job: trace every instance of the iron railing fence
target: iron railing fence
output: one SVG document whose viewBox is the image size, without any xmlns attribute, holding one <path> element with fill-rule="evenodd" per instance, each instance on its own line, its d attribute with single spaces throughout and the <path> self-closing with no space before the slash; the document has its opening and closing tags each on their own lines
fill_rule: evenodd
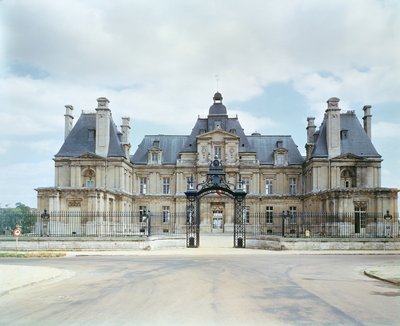
<svg viewBox="0 0 400 326">
<path fill-rule="evenodd" d="M 34 210 L 21 213 L 14 213 L 4 209 L 0 209 L 0 236 L 10 236 L 17 223 L 22 230 L 23 236 L 31 236 L 36 237 L 41 236 L 64 237 L 72 236 L 89 237 L 122 237 L 148 235 L 162 236 L 184 235 L 186 231 L 186 222 L 187 216 L 186 212 L 177 213 L 167 212 L 150 212 L 149 216 L 139 212 L 79 212 L 67 211 L 49 212 L 47 217 L 41 212 Z M 256 212 L 248 214 L 244 214 L 246 234 L 254 236 L 269 235 L 275 235 L 289 237 L 302 237 L 361 238 L 368 238 L 399 237 L 399 217 L 397 212 L 391 215 L 384 213 L 343 213 L 339 214 L 298 212 L 294 214 L 287 213 L 281 214 L 266 212 Z M 229 220 L 229 216 L 224 216 L 225 224 Z"/>
<path fill-rule="evenodd" d="M 13 216 L 9 214 L 5 214 L 0 211 L 0 235 L 12 236 L 12 232 L 17 223 L 21 229 L 24 236 L 43 237 L 49 236 L 54 237 L 67 237 L 71 236 L 88 237 L 121 237 L 150 235 L 159 236 L 169 236 L 185 234 L 185 229 L 186 213 L 173 213 L 167 212 L 155 213 L 151 212 L 145 215 L 141 212 L 85 212 L 63 211 L 49 212 L 47 216 L 44 216 L 43 212 L 33 211 L 23 215 Z"/>
<path fill-rule="evenodd" d="M 376 238 L 399 237 L 399 218 L 398 213 L 393 214 L 383 213 L 341 213 L 311 212 L 283 213 L 279 214 L 266 212 L 250 214 L 249 222 L 246 227 L 247 233 L 254 236 L 267 235 L 275 235 L 288 237 L 339 238 Z"/>
</svg>

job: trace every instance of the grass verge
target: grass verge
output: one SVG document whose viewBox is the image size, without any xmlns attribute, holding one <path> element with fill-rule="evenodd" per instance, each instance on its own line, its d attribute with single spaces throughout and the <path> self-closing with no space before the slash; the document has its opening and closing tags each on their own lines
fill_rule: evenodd
<svg viewBox="0 0 400 326">
<path fill-rule="evenodd" d="M 0 258 L 52 258 L 63 257 L 67 254 L 64 252 L 54 252 L 42 251 L 38 252 L 34 251 L 30 252 L 12 251 L 6 251 L 4 252 L 0 252 Z"/>
</svg>

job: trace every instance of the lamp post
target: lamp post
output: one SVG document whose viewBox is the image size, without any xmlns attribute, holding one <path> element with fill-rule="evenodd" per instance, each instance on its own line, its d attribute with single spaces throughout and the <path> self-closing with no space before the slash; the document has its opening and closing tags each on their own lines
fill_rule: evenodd
<svg viewBox="0 0 400 326">
<path fill-rule="evenodd" d="M 285 237 L 285 221 L 286 217 L 289 217 L 289 211 L 286 212 L 286 215 L 284 210 L 283 212 L 282 210 L 282 237 Z"/>
</svg>

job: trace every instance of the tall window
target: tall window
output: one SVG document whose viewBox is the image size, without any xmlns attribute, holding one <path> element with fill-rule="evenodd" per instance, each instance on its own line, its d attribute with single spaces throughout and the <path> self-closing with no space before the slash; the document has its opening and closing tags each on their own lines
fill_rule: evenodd
<svg viewBox="0 0 400 326">
<path fill-rule="evenodd" d="M 147 178 L 145 177 L 141 177 L 140 180 L 140 194 L 146 194 L 147 192 Z"/>
<path fill-rule="evenodd" d="M 250 191 L 249 184 L 250 186 L 250 178 L 248 177 L 243 177 L 241 178 L 242 182 L 243 190 L 247 193 L 251 192 Z"/>
<path fill-rule="evenodd" d="M 243 206 L 243 222 L 246 223 L 250 223 L 250 208 L 249 206 L 245 206 L 244 208 Z"/>
<path fill-rule="evenodd" d="M 266 188 L 266 194 L 271 194 L 273 193 L 272 182 L 274 180 L 270 179 L 266 179 L 266 185 L 265 190 Z"/>
<path fill-rule="evenodd" d="M 162 219 L 163 223 L 168 223 L 170 218 L 170 207 L 168 206 L 163 206 L 162 209 Z"/>
<path fill-rule="evenodd" d="M 163 194 L 170 194 L 170 178 L 168 177 L 163 177 Z"/>
<path fill-rule="evenodd" d="M 186 177 L 186 180 L 187 190 L 193 190 L 195 187 L 195 181 L 193 177 L 194 176 L 189 176 L 191 177 Z"/>
<path fill-rule="evenodd" d="M 152 163 L 158 163 L 158 153 L 156 152 L 152 152 L 151 155 L 151 159 Z"/>
<path fill-rule="evenodd" d="M 267 206 L 266 209 L 266 223 L 273 223 L 273 207 L 271 206 Z"/>
<path fill-rule="evenodd" d="M 297 183 L 296 178 L 289 178 L 289 194 L 291 195 L 295 195 L 297 192 Z"/>
<path fill-rule="evenodd" d="M 297 207 L 295 206 L 290 206 L 289 209 L 290 221 L 289 219 L 290 223 L 296 223 L 297 213 Z"/>
<path fill-rule="evenodd" d="M 361 206 L 361 205 L 355 207 L 355 233 L 360 233 L 361 229 L 365 229 L 366 225 L 366 206 Z"/>
<path fill-rule="evenodd" d="M 144 222 L 144 217 L 147 213 L 147 209 L 146 206 L 139 206 L 139 222 Z"/>
<path fill-rule="evenodd" d="M 216 157 L 217 155 L 219 159 L 222 159 L 222 147 L 220 146 L 215 146 L 214 149 L 214 154 Z"/>
</svg>

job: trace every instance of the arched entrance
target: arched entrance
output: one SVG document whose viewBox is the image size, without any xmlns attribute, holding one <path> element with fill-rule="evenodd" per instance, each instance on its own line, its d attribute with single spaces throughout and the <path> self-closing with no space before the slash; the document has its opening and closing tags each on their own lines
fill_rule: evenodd
<svg viewBox="0 0 400 326">
<path fill-rule="evenodd" d="M 245 223 L 244 216 L 246 191 L 244 191 L 241 182 L 237 187 L 225 181 L 225 174 L 220 160 L 216 157 L 210 164 L 209 170 L 207 174 L 207 181 L 198 185 L 195 189 L 192 179 L 188 185 L 188 190 L 185 194 L 187 199 L 186 212 L 187 210 L 186 233 L 186 246 L 190 248 L 196 248 L 200 246 L 200 204 L 201 198 L 209 194 L 216 193 L 219 195 L 224 195 L 234 200 L 234 209 L 233 213 L 234 231 L 233 233 L 234 237 L 233 246 L 236 248 L 244 248 L 246 245 Z M 220 211 L 216 210 L 212 222 L 216 229 L 223 226 L 223 219 Z"/>
</svg>

